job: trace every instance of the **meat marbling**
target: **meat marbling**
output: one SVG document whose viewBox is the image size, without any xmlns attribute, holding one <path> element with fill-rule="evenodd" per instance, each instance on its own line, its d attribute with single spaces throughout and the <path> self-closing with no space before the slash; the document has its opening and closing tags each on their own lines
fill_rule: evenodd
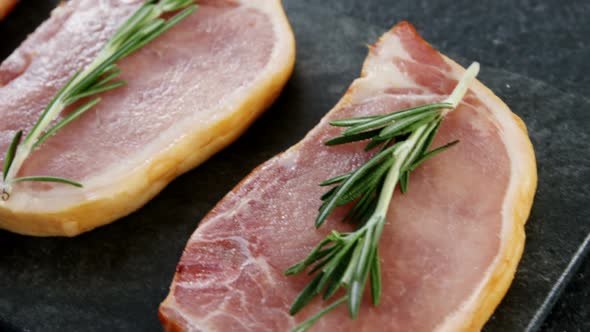
<svg viewBox="0 0 590 332">
<path fill-rule="evenodd" d="M 285 277 L 283 273 L 287 267 L 301 260 L 331 229 L 350 230 L 339 221 L 344 210 L 337 210 L 318 231 L 313 226 L 323 189 L 317 185 L 321 181 L 350 171 L 368 159 L 359 143 L 327 148 L 322 143 L 342 130 L 327 124 L 332 119 L 385 113 L 417 105 L 443 100 L 454 87 L 464 70 L 429 46 L 409 23 L 400 23 L 372 46 L 364 65 L 362 77 L 354 81 L 345 96 L 301 142 L 262 165 L 232 191 L 209 213 L 189 240 L 178 266 L 169 294 L 160 307 L 160 317 L 166 330 L 203 331 L 286 331 L 319 310 L 324 303 L 316 300 L 295 317 L 289 316 L 288 309 L 293 300 L 311 278 L 307 276 Z M 380 243 L 383 289 L 381 304 L 375 308 L 366 295 L 358 320 L 351 321 L 344 305 L 324 317 L 313 327 L 313 331 L 386 331 L 479 330 L 490 316 L 510 284 L 524 244 L 523 226 L 529 212 L 536 183 L 536 169 L 531 145 L 522 122 L 490 91 L 476 81 L 459 107 L 445 120 L 435 141 L 434 147 L 456 139 L 461 141 L 458 145 L 428 161 L 412 174 L 408 194 L 395 193 Z"/>
</svg>

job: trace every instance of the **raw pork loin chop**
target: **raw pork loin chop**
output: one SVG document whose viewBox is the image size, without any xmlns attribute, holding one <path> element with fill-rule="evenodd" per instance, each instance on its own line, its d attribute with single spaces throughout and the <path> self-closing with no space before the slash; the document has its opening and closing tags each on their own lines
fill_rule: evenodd
<svg viewBox="0 0 590 332">
<path fill-rule="evenodd" d="M 110 222 L 139 208 L 178 175 L 196 166 L 238 137 L 277 96 L 291 74 L 294 62 L 294 38 L 279 0 L 204 0 L 196 12 L 138 52 L 121 61 L 122 78 L 129 82 L 127 86 L 102 95 L 103 101 L 95 108 L 63 129 L 34 152 L 24 165 L 20 175 L 47 175 L 65 177 L 84 184 L 83 190 L 56 183 L 45 185 L 26 183 L 17 185 L 9 201 L 0 203 L 0 228 L 31 235 L 63 235 L 72 236 Z M 57 8 L 49 19 L 16 50 L 0 67 L 0 154 L 3 155 L 16 131 L 30 128 L 51 98 L 75 71 L 89 63 L 118 26 L 144 2 L 133 0 L 71 0 Z"/>
<path fill-rule="evenodd" d="M 310 250 L 333 229 L 348 230 L 340 221 L 343 211 L 334 213 L 326 224 L 316 231 L 313 225 L 324 189 L 317 185 L 321 181 L 352 170 L 368 159 L 361 143 L 326 148 L 322 143 L 342 131 L 328 124 L 332 119 L 378 114 L 443 100 L 454 87 L 464 71 L 460 66 L 437 52 L 424 41 L 409 23 L 400 23 L 371 48 L 360 79 L 356 80 L 339 103 L 303 141 L 262 165 L 223 199 L 201 223 L 190 239 L 179 263 L 169 295 L 160 307 L 160 316 L 166 330 L 205 331 L 287 331 L 326 305 L 317 300 L 295 317 L 288 316 L 288 307 L 311 278 L 307 276 L 285 277 L 283 273 L 286 268 L 306 257 Z M 524 243 L 523 225 L 529 213 L 536 182 L 536 169 L 533 151 L 522 122 L 489 90 L 478 82 L 474 82 L 464 101 L 444 122 L 433 147 L 459 138 L 458 145 L 430 160 L 413 173 L 408 194 L 397 194 L 392 203 L 380 243 L 383 289 L 381 304 L 375 308 L 366 295 L 358 320 L 350 320 L 345 305 L 325 316 L 312 329 L 316 331 L 439 331 L 476 330 L 481 328 L 505 293 L 513 277 Z"/>
</svg>

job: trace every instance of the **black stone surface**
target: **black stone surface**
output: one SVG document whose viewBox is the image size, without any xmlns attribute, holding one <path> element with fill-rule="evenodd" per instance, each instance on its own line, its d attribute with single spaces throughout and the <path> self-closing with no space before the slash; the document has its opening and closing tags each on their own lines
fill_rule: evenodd
<svg viewBox="0 0 590 332">
<path fill-rule="evenodd" d="M 586 252 L 586 258 L 581 260 L 581 269 L 575 274 L 559 300 L 558 300 L 550 314 L 542 326 L 542 331 L 553 332 L 583 332 L 590 331 L 590 257 Z"/>
<path fill-rule="evenodd" d="M 156 315 L 158 304 L 165 296 L 178 259 L 186 241 L 204 215 L 255 166 L 301 139 L 335 103 L 358 73 L 366 52 L 365 47 L 398 21 L 406 19 L 415 24 L 426 39 L 443 52 L 465 64 L 477 60 L 484 66 L 479 78 L 497 93 L 528 125 L 539 163 L 539 187 L 531 217 L 526 227 L 527 239 L 525 253 L 510 291 L 486 327 L 485 331 L 586 331 L 590 330 L 590 261 L 582 262 L 584 240 L 590 233 L 590 154 L 588 131 L 590 123 L 590 81 L 587 75 L 590 69 L 590 1 L 540 1 L 398 0 L 285 0 L 285 6 L 297 37 L 297 67 L 279 100 L 242 138 L 201 166 L 176 180 L 141 210 L 113 224 L 73 239 L 44 239 L 25 237 L 0 231 L 0 331 L 160 331 Z M 46 17 L 56 1 L 22 0 L 16 11 L 0 26 L 0 60 L 5 57 Z M 574 279 L 541 329 L 541 324 L 568 281 Z"/>
</svg>

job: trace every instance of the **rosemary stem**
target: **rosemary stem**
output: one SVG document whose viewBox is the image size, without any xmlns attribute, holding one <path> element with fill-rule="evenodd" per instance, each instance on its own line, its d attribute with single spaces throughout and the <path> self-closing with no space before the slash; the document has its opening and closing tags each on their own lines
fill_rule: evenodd
<svg viewBox="0 0 590 332">
<path fill-rule="evenodd" d="M 402 166 L 404 165 L 407 158 L 411 152 L 411 147 L 415 145 L 426 129 L 428 125 L 423 125 L 416 130 L 398 149 L 394 150 L 395 161 L 388 173 L 382 190 L 380 194 L 378 204 L 376 208 L 377 212 L 385 216 L 389 207 L 395 188 L 400 176 Z"/>
<path fill-rule="evenodd" d="M 443 103 L 449 103 L 453 106 L 443 111 L 443 116 L 454 110 L 458 105 L 463 98 L 466 93 L 470 83 L 478 75 L 480 68 L 479 62 L 473 62 L 467 69 L 455 88 L 451 94 Z"/>
</svg>

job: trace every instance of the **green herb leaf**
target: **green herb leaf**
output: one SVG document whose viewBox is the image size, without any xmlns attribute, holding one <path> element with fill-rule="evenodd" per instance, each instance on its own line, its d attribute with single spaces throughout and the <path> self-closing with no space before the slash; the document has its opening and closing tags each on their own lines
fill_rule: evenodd
<svg viewBox="0 0 590 332">
<path fill-rule="evenodd" d="M 441 103 L 437 104 L 432 104 L 420 106 L 396 112 L 381 116 L 376 117 L 353 127 L 347 130 L 342 134 L 346 135 L 350 135 L 365 131 L 371 129 L 384 127 L 390 125 L 392 122 L 400 120 L 407 117 L 418 115 L 422 115 L 429 112 L 434 110 L 438 110 L 451 107 L 453 105 L 446 103 Z M 353 119 L 347 119 L 350 121 Z"/>
<path fill-rule="evenodd" d="M 368 116 L 364 117 L 358 117 L 346 119 L 340 119 L 331 121 L 330 123 L 332 126 L 345 127 L 350 127 L 364 123 L 370 120 L 373 120 L 380 117 L 381 116 Z"/>
<path fill-rule="evenodd" d="M 22 177 L 13 179 L 12 182 L 16 183 L 21 182 L 50 182 L 67 184 L 71 185 L 75 187 L 81 188 L 84 186 L 83 185 L 74 181 L 67 179 L 58 177 L 46 176 L 30 176 L 28 177 Z"/>
<path fill-rule="evenodd" d="M 302 323 L 292 330 L 294 332 L 304 332 L 308 330 L 310 328 L 321 318 L 347 300 L 346 297 L 343 297 L 334 302 L 325 308 Z"/>
<path fill-rule="evenodd" d="M 455 140 L 431 151 L 425 154 L 419 159 L 412 164 L 408 169 L 409 171 L 413 171 L 414 170 L 424 162 L 427 160 L 444 151 L 459 143 L 460 142 L 459 140 Z"/>
<path fill-rule="evenodd" d="M 406 172 L 403 172 L 401 177 L 400 178 L 400 190 L 402 193 L 406 193 L 408 190 L 409 184 L 409 180 L 410 172 L 408 171 L 404 171 Z"/>
<path fill-rule="evenodd" d="M 378 130 L 374 130 L 372 131 L 365 132 L 349 135 L 344 136 L 339 136 L 325 142 L 325 145 L 331 146 L 333 145 L 337 145 L 354 142 L 356 141 L 360 141 L 372 138 L 373 137 L 380 131 Z"/>
<path fill-rule="evenodd" d="M 420 126 L 425 123 L 430 123 L 432 118 L 433 118 L 437 115 L 437 111 L 430 111 L 412 116 L 406 117 L 382 129 L 379 134 L 379 139 L 383 140 L 392 138 L 399 135 L 403 133 L 409 128 L 413 125 L 412 129 Z M 411 132 L 415 130 L 407 130 Z"/>
<path fill-rule="evenodd" d="M 320 186 L 326 186 L 338 183 L 344 181 L 349 177 L 350 177 L 351 173 L 350 173 L 342 175 L 338 176 L 337 176 L 328 180 L 324 181 L 320 183 Z"/>
<path fill-rule="evenodd" d="M 49 137 L 53 136 L 56 132 L 79 117 L 84 113 L 89 110 L 93 107 L 100 102 L 101 98 L 97 98 L 80 107 L 76 110 L 61 120 L 38 139 L 36 143 L 33 146 L 34 149 L 46 141 Z"/>
<path fill-rule="evenodd" d="M 293 315 L 300 311 L 300 310 L 314 298 L 314 296 L 318 294 L 317 287 L 320 283 L 323 277 L 323 274 L 318 274 L 304 289 L 295 300 L 290 309 L 290 314 Z"/>
<path fill-rule="evenodd" d="M 375 247 L 374 251 L 375 250 L 372 263 L 371 264 L 370 276 L 371 278 L 371 287 L 372 301 L 375 306 L 380 303 L 380 299 L 382 287 L 381 275 L 380 260 L 377 249 Z"/>
<path fill-rule="evenodd" d="M 7 151 L 4 159 L 3 172 L 3 179 L 5 180 L 9 171 L 11 166 L 14 159 L 15 153 L 20 142 L 22 137 L 22 129 L 15 134 Z"/>
</svg>

